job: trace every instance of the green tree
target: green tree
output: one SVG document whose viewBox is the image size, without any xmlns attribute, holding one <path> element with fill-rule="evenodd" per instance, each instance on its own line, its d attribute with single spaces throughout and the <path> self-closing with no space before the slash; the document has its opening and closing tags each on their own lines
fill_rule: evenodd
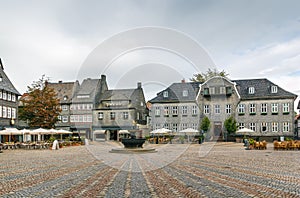
<svg viewBox="0 0 300 198">
<path fill-rule="evenodd" d="M 28 124 L 31 128 L 38 127 L 49 128 L 53 128 L 58 120 L 58 116 L 61 111 L 59 104 L 59 99 L 58 99 L 54 89 L 53 89 L 48 86 L 48 79 L 43 74 L 42 78 L 35 82 L 31 86 L 28 86 L 28 90 L 24 97 L 20 99 L 22 106 L 19 110 L 19 117 L 20 119 L 28 122 Z"/>
<path fill-rule="evenodd" d="M 205 72 L 207 73 L 201 73 L 195 74 L 192 76 L 194 77 L 189 79 L 193 82 L 202 82 L 202 83 L 209 79 L 210 78 L 214 77 L 215 76 L 227 77 L 230 74 L 228 74 L 223 70 L 219 72 L 217 69 L 207 69 L 209 70 Z"/>
<path fill-rule="evenodd" d="M 228 133 L 228 134 L 232 134 L 232 133 L 236 132 L 237 128 L 236 121 L 234 117 L 232 116 L 231 116 L 225 120 L 224 125 Z"/>
<path fill-rule="evenodd" d="M 201 122 L 200 129 L 204 131 L 205 132 L 207 132 L 209 130 L 210 126 L 210 121 L 208 117 L 206 115 L 202 120 Z"/>
</svg>

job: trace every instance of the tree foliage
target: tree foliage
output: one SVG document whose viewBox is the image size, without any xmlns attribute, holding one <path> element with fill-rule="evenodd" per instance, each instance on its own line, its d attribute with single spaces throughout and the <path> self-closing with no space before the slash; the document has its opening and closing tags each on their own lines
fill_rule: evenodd
<svg viewBox="0 0 300 198">
<path fill-rule="evenodd" d="M 204 131 L 205 132 L 207 132 L 209 130 L 210 126 L 210 121 L 208 117 L 206 115 L 202 120 L 201 122 L 200 129 Z"/>
<path fill-rule="evenodd" d="M 214 77 L 215 76 L 227 77 L 230 74 L 228 74 L 223 70 L 219 72 L 217 69 L 207 69 L 209 70 L 205 72 L 207 73 L 201 73 L 195 74 L 192 76 L 194 77 L 189 79 L 193 82 L 202 82 L 202 83 L 209 79 L 210 78 Z"/>
<path fill-rule="evenodd" d="M 19 110 L 19 115 L 20 119 L 28 122 L 28 124 L 31 128 L 38 127 L 49 128 L 53 128 L 55 124 L 58 120 L 58 116 L 61 111 L 59 104 L 59 99 L 58 99 L 54 89 L 53 89 L 48 86 L 48 79 L 43 74 L 42 78 L 35 82 L 31 86 L 28 86 L 28 90 L 24 97 L 20 99 L 22 106 Z"/>
<path fill-rule="evenodd" d="M 228 134 L 232 134 L 232 133 L 236 132 L 237 128 L 236 121 L 234 117 L 232 116 L 231 116 L 225 120 L 224 125 L 228 133 Z"/>
</svg>

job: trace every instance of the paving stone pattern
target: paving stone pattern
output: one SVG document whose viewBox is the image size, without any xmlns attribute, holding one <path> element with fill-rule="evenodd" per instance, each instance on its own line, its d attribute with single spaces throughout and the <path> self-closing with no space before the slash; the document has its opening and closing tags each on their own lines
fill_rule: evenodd
<svg viewBox="0 0 300 198">
<path fill-rule="evenodd" d="M 148 145 L 156 148 L 159 152 L 148 154 L 121 154 L 109 153 L 109 150 L 117 144 L 99 143 L 95 142 L 88 146 L 80 146 L 68 147 L 58 150 L 6 150 L 0 154 L 0 197 L 107 197 L 125 197 L 130 198 L 141 197 L 145 198 L 158 197 L 240 197 L 300 197 L 300 151 L 273 151 L 271 143 L 266 150 L 245 150 L 242 144 L 236 143 L 211 143 L 184 145 L 179 144 L 167 145 Z M 171 151 L 184 151 L 179 155 L 171 155 Z M 203 152 L 206 148 L 210 148 L 204 156 Z"/>
</svg>

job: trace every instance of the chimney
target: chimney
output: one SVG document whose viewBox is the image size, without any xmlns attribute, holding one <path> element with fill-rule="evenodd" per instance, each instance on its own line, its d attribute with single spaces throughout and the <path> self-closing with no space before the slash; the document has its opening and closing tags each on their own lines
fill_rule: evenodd
<svg viewBox="0 0 300 198">
<path fill-rule="evenodd" d="M 102 94 L 108 89 L 106 81 L 106 75 L 101 75 L 100 84 L 100 90 L 101 88 L 100 93 Z"/>
<path fill-rule="evenodd" d="M 137 88 L 140 89 L 142 88 L 142 83 L 140 82 L 137 83 Z"/>
<path fill-rule="evenodd" d="M 101 75 L 101 81 L 106 81 L 106 75 Z"/>
<path fill-rule="evenodd" d="M 183 79 L 182 78 L 181 83 L 185 83 L 185 79 Z"/>
<path fill-rule="evenodd" d="M 59 80 L 58 83 L 60 84 L 64 81 L 61 80 Z"/>
</svg>

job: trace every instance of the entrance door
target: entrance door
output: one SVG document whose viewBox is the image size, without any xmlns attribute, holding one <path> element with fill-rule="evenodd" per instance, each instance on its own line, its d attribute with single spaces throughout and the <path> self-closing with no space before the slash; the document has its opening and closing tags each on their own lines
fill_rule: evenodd
<svg viewBox="0 0 300 198">
<path fill-rule="evenodd" d="M 222 130 L 222 123 L 220 122 L 214 122 L 214 139 L 217 140 L 223 139 L 221 138 L 223 137 Z"/>
<path fill-rule="evenodd" d="M 114 140 L 117 141 L 118 140 L 117 131 L 118 130 L 110 130 L 110 140 Z"/>
</svg>

